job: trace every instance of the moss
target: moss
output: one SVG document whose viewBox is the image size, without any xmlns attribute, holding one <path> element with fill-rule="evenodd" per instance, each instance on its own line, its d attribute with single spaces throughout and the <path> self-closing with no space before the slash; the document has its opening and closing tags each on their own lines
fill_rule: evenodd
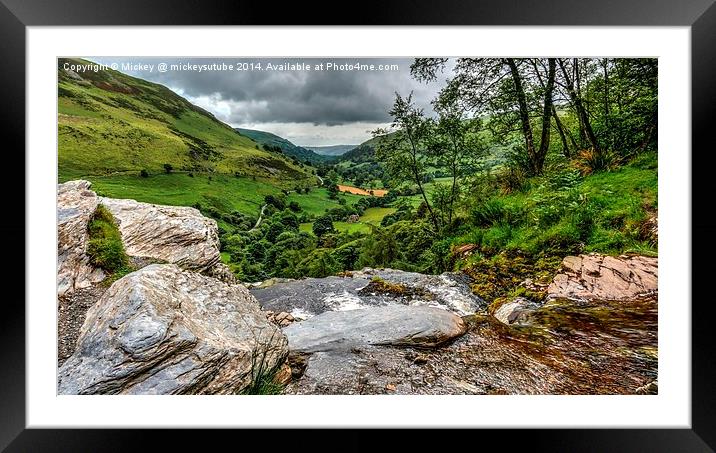
<svg viewBox="0 0 716 453">
<path fill-rule="evenodd" d="M 433 298 L 432 294 L 419 288 L 411 288 L 403 284 L 389 282 L 375 275 L 371 280 L 368 285 L 359 291 L 360 294 L 371 294 L 373 293 L 384 294 L 395 297 L 419 297 L 429 299 Z"/>
<path fill-rule="evenodd" d="M 472 292 L 489 302 L 498 302 L 498 299 L 505 298 L 501 303 L 519 296 L 536 301 L 544 300 L 547 285 L 549 284 L 559 268 L 562 258 L 557 255 L 542 255 L 537 257 L 511 252 L 504 252 L 490 257 L 482 257 L 469 264 L 464 270 L 473 280 L 471 286 Z M 522 283 L 529 279 L 533 283 L 526 285 Z M 500 308 L 496 305 L 494 309 Z"/>
<path fill-rule="evenodd" d="M 111 213 L 105 206 L 100 204 L 95 210 L 88 224 L 88 229 L 89 239 L 87 247 L 87 254 L 92 264 L 97 267 L 101 268 L 111 275 L 110 280 L 113 281 L 122 276 L 132 271 L 129 260 L 123 245 L 120 233 L 114 218 Z"/>
</svg>

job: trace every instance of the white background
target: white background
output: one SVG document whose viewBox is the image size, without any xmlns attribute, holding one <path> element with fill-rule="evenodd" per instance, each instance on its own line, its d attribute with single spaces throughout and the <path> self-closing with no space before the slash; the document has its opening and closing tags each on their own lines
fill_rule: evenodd
<svg viewBox="0 0 716 453">
<path fill-rule="evenodd" d="M 27 33 L 27 192 L 28 196 L 27 291 L 27 427 L 125 427 L 336 426 L 398 426 L 567 427 L 589 426 L 612 427 L 690 427 L 690 299 L 690 29 L 685 27 L 643 28 L 607 27 L 362 27 L 340 28 L 294 27 L 148 28 L 126 27 L 29 27 Z M 327 57 L 350 56 L 608 56 L 615 57 L 642 56 L 659 57 L 659 395 L 651 396 L 272 396 L 56 396 L 56 292 L 57 56 L 93 56 L 306 56 Z"/>
</svg>

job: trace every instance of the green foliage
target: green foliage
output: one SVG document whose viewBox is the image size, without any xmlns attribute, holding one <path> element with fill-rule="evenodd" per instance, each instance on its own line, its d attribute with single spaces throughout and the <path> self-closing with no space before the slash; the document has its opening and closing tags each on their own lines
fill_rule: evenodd
<svg viewBox="0 0 716 453">
<path fill-rule="evenodd" d="M 111 213 L 105 206 L 100 204 L 95 210 L 88 224 L 88 229 L 89 239 L 87 247 L 87 254 L 90 260 L 93 265 L 101 268 L 111 274 L 119 272 L 126 273 L 129 269 L 129 259 L 124 248 L 119 230 Z"/>
<path fill-rule="evenodd" d="M 313 233 L 317 236 L 320 237 L 335 230 L 333 224 L 332 218 L 328 215 L 324 215 L 316 219 L 313 224 L 312 229 Z"/>
</svg>

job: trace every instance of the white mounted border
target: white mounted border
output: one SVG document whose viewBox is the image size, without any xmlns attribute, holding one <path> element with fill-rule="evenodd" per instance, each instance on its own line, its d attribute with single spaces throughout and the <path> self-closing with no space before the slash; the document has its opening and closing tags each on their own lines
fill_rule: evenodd
<svg viewBox="0 0 716 453">
<path fill-rule="evenodd" d="M 27 226 L 27 414 L 26 427 L 343 427 L 690 427 L 691 214 L 690 209 L 691 125 L 690 28 L 686 27 L 27 27 Z M 640 56 L 659 57 L 659 355 L 659 395 L 650 396 L 235 396 L 56 396 L 56 206 L 57 158 L 57 56 L 216 56 L 229 57 L 451 56 L 620 57 Z"/>
</svg>

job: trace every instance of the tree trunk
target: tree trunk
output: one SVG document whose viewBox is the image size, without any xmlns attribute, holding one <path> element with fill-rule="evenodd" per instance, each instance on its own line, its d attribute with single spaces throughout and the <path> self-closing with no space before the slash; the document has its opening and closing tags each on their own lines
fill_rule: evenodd
<svg viewBox="0 0 716 453">
<path fill-rule="evenodd" d="M 535 151 L 533 135 L 530 123 L 527 103 L 525 94 L 520 75 L 518 71 L 517 66 L 514 59 L 508 58 L 506 62 L 510 69 L 516 93 L 519 108 L 519 112 L 522 132 L 525 140 L 527 154 L 532 162 L 534 159 Z"/>
<path fill-rule="evenodd" d="M 440 231 L 439 222 L 429 202 L 421 181 L 418 171 L 417 152 L 417 146 L 413 137 L 410 131 L 406 131 L 411 147 L 411 160 L 412 172 L 417 185 L 428 210 L 434 227 L 436 232 Z"/>
<path fill-rule="evenodd" d="M 552 100 L 555 79 L 556 63 L 556 59 L 550 58 L 548 61 L 548 76 L 545 89 L 543 105 L 542 126 L 540 145 L 538 150 L 532 163 L 534 174 L 541 174 L 550 142 L 550 125 L 553 107 L 553 98 Z"/>
<path fill-rule="evenodd" d="M 553 102 L 551 102 L 551 112 L 554 118 L 556 128 L 559 134 L 563 149 L 563 155 L 567 158 L 571 157 L 571 152 L 569 146 L 561 120 L 560 120 Z M 541 76 L 540 77 L 539 69 L 535 61 L 533 59 L 533 67 L 535 71 L 536 76 L 542 88 L 545 89 L 545 84 Z M 572 141 L 575 148 L 576 148 L 576 144 L 570 135 L 571 142 Z"/>
<path fill-rule="evenodd" d="M 567 86 L 567 90 L 573 103 L 581 124 L 588 140 L 592 148 L 597 152 L 601 151 L 587 114 L 582 102 L 581 98 L 575 90 L 574 81 L 569 76 L 563 62 L 560 58 L 558 61 Z"/>
<path fill-rule="evenodd" d="M 555 124 L 561 140 L 562 144 L 563 151 L 563 155 L 567 158 L 571 158 L 571 153 L 565 133 L 561 121 L 558 116 L 556 109 L 553 103 L 552 108 L 552 114 L 555 120 Z"/>
</svg>

